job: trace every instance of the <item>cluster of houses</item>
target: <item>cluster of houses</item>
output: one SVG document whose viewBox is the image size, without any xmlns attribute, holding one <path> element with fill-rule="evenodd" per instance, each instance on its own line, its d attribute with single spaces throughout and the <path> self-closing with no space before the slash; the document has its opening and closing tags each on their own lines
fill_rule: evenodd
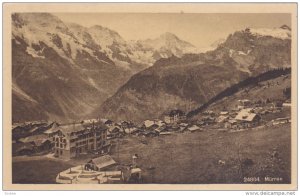
<svg viewBox="0 0 300 196">
<path fill-rule="evenodd" d="M 196 131 L 202 129 L 196 125 L 192 125 L 187 121 L 185 113 L 183 111 L 177 109 L 163 114 L 163 120 L 159 119 L 149 119 L 144 121 L 139 125 L 133 124 L 135 123 L 126 121 L 122 121 L 118 123 L 115 123 L 110 120 L 102 119 L 104 124 L 105 124 L 109 127 L 108 134 L 108 139 L 112 139 L 122 137 L 128 134 L 145 137 L 153 137 L 161 135 L 169 135 L 175 132 L 192 131 L 190 132 Z"/>
<path fill-rule="evenodd" d="M 67 159 L 76 157 L 83 153 L 89 153 L 104 154 L 109 152 L 111 145 L 110 140 L 117 138 L 120 138 L 128 134 L 137 136 L 148 137 L 153 137 L 161 135 L 168 135 L 175 131 L 194 131 L 201 130 L 199 126 L 187 123 L 185 113 L 180 110 L 173 110 L 164 114 L 163 120 L 158 119 L 150 120 L 146 120 L 139 125 L 136 125 L 132 122 L 128 121 L 114 122 L 108 119 L 94 119 L 84 120 L 79 123 L 62 124 L 62 125 L 55 122 L 49 124 L 45 122 L 41 123 L 27 123 L 22 125 L 14 126 L 12 131 L 13 133 L 13 155 L 27 155 L 41 153 L 54 152 L 55 157 Z"/>
<path fill-rule="evenodd" d="M 69 159 L 76 157 L 83 153 L 107 154 L 110 150 L 111 146 L 110 140 L 122 137 L 126 135 L 131 135 L 145 137 L 155 137 L 161 135 L 169 135 L 175 132 L 189 132 L 202 131 L 208 126 L 213 125 L 227 129 L 243 129 L 255 127 L 264 123 L 261 117 L 269 113 L 276 113 L 281 111 L 285 107 L 291 107 L 290 102 L 283 103 L 273 102 L 264 105 L 253 103 L 249 99 L 238 100 L 237 108 L 217 112 L 209 110 L 202 112 L 201 117 L 197 122 L 192 122 L 188 119 L 183 111 L 177 109 L 164 113 L 162 119 L 149 119 L 137 125 L 130 121 L 114 122 L 108 119 L 94 119 L 84 120 L 79 123 L 73 123 L 61 125 L 55 122 L 49 123 L 43 121 L 18 124 L 13 125 L 12 133 L 13 137 L 12 150 L 12 155 L 24 155 L 53 152 L 56 157 Z M 290 122 L 290 117 L 272 119 L 271 124 L 276 125 Z"/>
<path fill-rule="evenodd" d="M 47 123 L 46 121 L 33 121 L 35 122 L 30 122 L 14 124 L 12 128 L 12 155 L 26 155 L 33 154 L 50 152 L 54 145 L 52 137 L 52 134 L 47 131 L 50 130 L 59 125 L 55 122 L 51 123 Z"/>
<path fill-rule="evenodd" d="M 272 113 L 277 113 L 282 111 L 283 107 L 291 107 L 290 102 L 283 103 L 277 101 L 271 102 L 267 104 L 260 104 L 254 103 L 247 99 L 242 99 L 244 100 L 239 100 L 236 108 L 229 110 L 223 110 L 217 114 L 213 111 L 209 110 L 203 112 L 203 117 L 200 124 L 216 124 L 221 127 L 228 129 L 243 129 L 255 127 L 263 124 L 262 120 L 262 116 Z M 289 116 L 284 118 L 278 118 L 272 120 L 272 125 L 276 125 L 290 122 Z"/>
</svg>

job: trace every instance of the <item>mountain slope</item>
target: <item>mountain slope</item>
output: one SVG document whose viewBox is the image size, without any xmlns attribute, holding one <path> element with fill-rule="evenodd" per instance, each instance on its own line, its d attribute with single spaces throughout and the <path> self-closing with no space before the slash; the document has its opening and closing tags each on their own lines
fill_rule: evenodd
<svg viewBox="0 0 300 196">
<path fill-rule="evenodd" d="M 252 75 L 258 74 L 270 69 L 290 66 L 291 42 L 290 37 L 279 37 L 252 33 L 250 29 L 236 32 L 231 35 L 214 50 L 203 54 L 190 54 L 184 55 L 180 58 L 173 56 L 159 60 L 151 67 L 135 75 L 110 98 L 105 101 L 99 109 L 95 111 L 94 115 L 99 115 L 116 120 L 128 120 L 141 121 L 150 118 L 157 118 L 164 112 L 171 109 L 178 108 L 187 112 L 192 108 L 201 105 L 225 89 Z M 288 30 L 280 28 L 278 31 L 288 32 Z"/>
<path fill-rule="evenodd" d="M 241 89 L 236 93 L 232 95 L 225 98 L 219 100 L 210 105 L 207 109 L 209 110 L 220 111 L 225 108 L 228 109 L 237 108 L 235 107 L 237 104 L 237 100 L 245 99 L 246 98 L 252 101 L 253 103 L 262 102 L 269 100 L 270 102 L 275 101 L 283 101 L 287 100 L 290 95 L 288 96 L 285 95 L 284 92 L 286 89 L 291 88 L 291 74 L 285 74 L 278 77 L 257 83 L 257 85 L 253 84 L 248 86 L 248 87 Z"/>
<path fill-rule="evenodd" d="M 12 93 L 13 99 L 13 121 L 34 120 L 52 118 L 59 118 L 59 120 L 69 120 L 83 118 L 106 99 L 110 96 L 134 74 L 150 66 L 155 60 L 153 56 L 155 52 L 161 52 L 151 47 L 148 53 L 138 45 L 127 42 L 116 32 L 107 28 L 99 26 L 95 26 L 88 28 L 75 24 L 65 23 L 55 16 L 47 13 L 14 13 L 12 17 L 12 79 L 14 88 Z"/>
<path fill-rule="evenodd" d="M 110 95 L 123 83 L 130 77 L 130 72 L 119 68 L 103 53 L 99 49 L 92 41 L 89 37 L 83 37 L 75 36 L 65 24 L 57 18 L 49 14 L 31 14 L 13 15 L 12 64 L 12 70 L 13 84 L 27 94 L 32 100 L 36 100 L 37 109 L 41 115 L 36 115 L 35 109 L 30 110 L 32 105 L 20 98 L 19 94 L 13 88 L 13 121 L 32 120 L 54 116 L 59 116 L 68 119 L 77 118 L 86 114 L 94 108 L 98 103 L 103 101 Z M 115 77 L 112 75 L 117 72 L 120 74 Z M 107 88 L 107 82 L 111 84 Z"/>
<path fill-rule="evenodd" d="M 267 100 L 271 102 L 272 101 L 283 102 L 290 99 L 291 97 L 290 91 L 291 87 L 291 68 L 281 68 L 277 69 L 273 69 L 253 77 L 250 77 L 224 90 L 196 109 L 194 109 L 187 114 L 188 117 L 192 117 L 196 116 L 205 110 L 213 110 L 219 112 L 223 110 L 231 110 L 236 109 L 237 104 L 238 100 L 247 99 L 251 100 L 252 103 L 263 103 Z"/>
</svg>

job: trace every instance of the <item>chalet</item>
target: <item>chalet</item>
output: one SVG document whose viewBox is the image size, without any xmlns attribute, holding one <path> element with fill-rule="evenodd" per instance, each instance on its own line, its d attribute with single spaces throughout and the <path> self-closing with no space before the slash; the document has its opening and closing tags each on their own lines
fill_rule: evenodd
<svg viewBox="0 0 300 196">
<path fill-rule="evenodd" d="M 40 140 L 35 140 L 34 143 L 34 148 L 35 152 L 49 152 L 54 146 L 54 142 L 53 144 L 52 140 L 48 139 L 38 139 Z"/>
<path fill-rule="evenodd" d="M 124 134 L 124 132 L 122 128 L 118 126 L 111 126 L 113 127 L 109 127 L 108 134 L 108 138 L 118 138 L 123 136 Z"/>
<path fill-rule="evenodd" d="M 86 119 L 87 120 L 83 120 L 81 123 L 85 124 L 90 123 L 90 124 L 99 122 L 101 120 L 97 119 Z"/>
<path fill-rule="evenodd" d="M 135 127 L 128 127 L 124 129 L 124 132 L 127 134 L 131 134 L 136 132 L 139 130 Z"/>
<path fill-rule="evenodd" d="M 132 128 L 129 134 L 136 135 L 138 135 L 141 131 L 142 133 L 142 129 L 137 127 L 133 127 L 135 128 Z"/>
<path fill-rule="evenodd" d="M 229 114 L 229 112 L 227 111 L 222 111 L 221 110 L 220 115 L 225 116 Z"/>
<path fill-rule="evenodd" d="M 167 126 L 167 130 L 170 131 L 180 131 L 180 125 L 176 124 L 172 124 L 172 125 Z"/>
<path fill-rule="evenodd" d="M 106 146 L 107 140 L 107 128 L 104 124 L 100 122 L 96 123 L 93 122 L 92 124 L 88 123 L 83 123 L 71 124 L 63 125 L 59 127 L 59 131 L 57 133 L 54 137 L 54 144 L 55 142 L 54 148 L 55 156 L 61 158 L 65 158 L 67 159 L 75 157 L 82 153 L 93 152 L 101 151 L 104 146 Z"/>
<path fill-rule="evenodd" d="M 162 125 L 162 126 L 156 128 L 155 131 L 160 133 L 165 131 L 166 129 L 166 125 Z"/>
<path fill-rule="evenodd" d="M 254 111 L 251 109 L 242 109 L 237 115 L 235 118 L 235 119 L 238 123 L 240 128 L 244 128 L 251 127 L 258 125 L 260 118 L 261 117 L 251 111 Z"/>
<path fill-rule="evenodd" d="M 157 119 L 156 120 L 155 118 L 154 123 L 160 127 L 165 125 L 166 123 L 164 121 Z"/>
<path fill-rule="evenodd" d="M 15 156 L 25 155 L 29 155 L 33 153 L 34 153 L 34 148 L 33 144 L 27 143 L 13 143 L 12 146 L 12 155 Z"/>
<path fill-rule="evenodd" d="M 273 125 L 277 125 L 281 124 L 290 123 L 291 122 L 290 118 L 286 117 L 284 118 L 279 118 L 272 120 L 272 123 Z"/>
<path fill-rule="evenodd" d="M 184 132 L 188 127 L 189 125 L 186 123 L 180 123 L 179 126 L 179 130 L 180 132 Z"/>
<path fill-rule="evenodd" d="M 85 166 L 86 169 L 89 168 L 95 171 L 104 171 L 110 167 L 114 166 L 116 163 L 114 159 L 111 156 L 107 155 L 103 155 L 105 156 L 101 156 L 90 160 Z"/>
<path fill-rule="evenodd" d="M 246 99 L 241 99 L 243 100 L 238 100 L 239 106 L 238 104 L 238 109 L 244 109 L 250 106 L 251 104 L 250 100 Z"/>
<path fill-rule="evenodd" d="M 204 125 L 210 125 L 215 123 L 215 118 L 210 116 L 207 116 L 202 118 L 203 124 Z"/>
<path fill-rule="evenodd" d="M 59 124 L 54 122 L 55 123 L 53 123 L 48 127 L 50 128 L 46 130 L 42 133 L 45 135 L 49 138 L 53 138 L 54 135 L 56 135 L 59 129 Z"/>
<path fill-rule="evenodd" d="M 286 102 L 281 105 L 284 107 L 291 107 L 291 103 Z"/>
<path fill-rule="evenodd" d="M 203 112 L 204 115 L 215 116 L 215 112 L 211 110 L 207 110 Z"/>
<path fill-rule="evenodd" d="M 120 124 L 120 126 L 122 129 L 124 133 L 132 133 L 130 132 L 134 131 L 135 127 L 133 123 L 130 121 L 122 121 Z"/>
<path fill-rule="evenodd" d="M 180 110 L 173 110 L 169 112 L 164 114 L 164 120 L 167 124 L 171 124 L 181 122 L 185 120 L 186 118 L 186 116 L 184 112 Z"/>
<path fill-rule="evenodd" d="M 146 120 L 143 122 L 143 126 L 146 128 L 148 128 L 154 125 L 155 123 L 155 121 L 151 120 Z"/>
<path fill-rule="evenodd" d="M 229 116 L 222 115 L 220 116 L 216 119 L 216 122 L 221 123 L 225 122 L 229 117 Z"/>
<path fill-rule="evenodd" d="M 202 120 L 201 120 L 197 122 L 197 125 L 200 126 L 204 126 L 205 124 L 206 123 Z"/>
<path fill-rule="evenodd" d="M 35 144 L 34 142 L 38 140 L 48 139 L 49 138 L 45 135 L 43 134 L 39 134 L 37 135 L 33 135 L 23 138 L 19 139 L 19 142 L 26 143 L 31 143 L 32 145 L 36 145 Z"/>
<path fill-rule="evenodd" d="M 226 123 L 225 121 L 224 127 L 227 128 L 234 128 L 232 129 L 237 128 L 237 121 L 233 119 L 229 119 Z"/>
<path fill-rule="evenodd" d="M 192 132 L 199 131 L 201 130 L 200 127 L 196 126 L 198 125 L 194 125 L 188 128 L 188 130 Z"/>
<path fill-rule="evenodd" d="M 109 127 L 112 127 L 114 124 L 112 120 L 108 120 L 104 122 L 105 125 Z"/>
</svg>

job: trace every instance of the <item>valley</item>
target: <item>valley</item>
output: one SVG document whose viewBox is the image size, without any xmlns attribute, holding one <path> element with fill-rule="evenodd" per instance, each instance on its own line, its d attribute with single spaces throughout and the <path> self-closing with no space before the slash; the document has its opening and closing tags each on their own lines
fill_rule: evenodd
<svg viewBox="0 0 300 196">
<path fill-rule="evenodd" d="M 157 36 L 146 39 L 126 40 L 115 30 L 99 25 L 86 26 L 71 22 L 64 21 L 54 14 L 46 13 L 13 13 L 12 18 L 12 167 L 13 183 L 20 184 L 79 184 L 86 183 L 101 184 L 105 183 L 184 184 L 243 184 L 247 183 L 272 184 L 291 184 L 291 150 L 292 118 L 291 111 L 295 103 L 292 98 L 291 28 L 287 25 L 266 28 L 248 27 L 231 32 L 226 38 L 215 41 L 208 50 L 201 52 L 199 48 L 168 31 Z"/>
</svg>

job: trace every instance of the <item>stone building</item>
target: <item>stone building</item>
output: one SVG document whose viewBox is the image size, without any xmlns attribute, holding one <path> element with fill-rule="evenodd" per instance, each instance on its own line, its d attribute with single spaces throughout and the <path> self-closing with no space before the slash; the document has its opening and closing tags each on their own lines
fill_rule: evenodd
<svg viewBox="0 0 300 196">
<path fill-rule="evenodd" d="M 101 121 L 96 123 L 85 123 L 69 124 L 60 126 L 56 134 L 53 139 L 54 143 L 54 152 L 56 157 L 67 159 L 73 158 L 77 156 L 82 153 L 93 152 L 100 152 L 108 145 L 107 140 L 107 128 Z"/>
</svg>

